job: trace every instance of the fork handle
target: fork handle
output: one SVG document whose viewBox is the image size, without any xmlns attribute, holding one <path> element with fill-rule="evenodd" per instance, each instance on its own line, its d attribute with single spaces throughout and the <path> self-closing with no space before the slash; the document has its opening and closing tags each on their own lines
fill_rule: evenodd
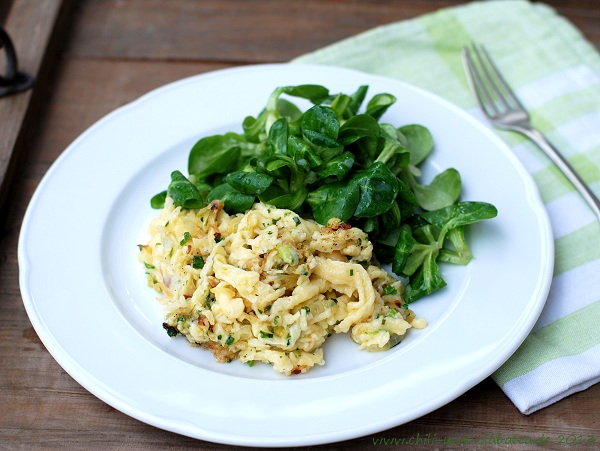
<svg viewBox="0 0 600 451">
<path fill-rule="evenodd" d="M 568 162 L 550 142 L 545 137 L 542 133 L 535 129 L 520 128 L 519 131 L 528 137 L 538 145 L 559 168 L 574 186 L 591 208 L 600 221 L 600 201 L 597 196 L 593 193 Z"/>
</svg>

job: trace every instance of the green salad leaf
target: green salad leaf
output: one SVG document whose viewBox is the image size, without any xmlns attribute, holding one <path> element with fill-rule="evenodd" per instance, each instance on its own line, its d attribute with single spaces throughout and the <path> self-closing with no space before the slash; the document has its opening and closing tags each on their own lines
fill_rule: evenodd
<svg viewBox="0 0 600 451">
<path fill-rule="evenodd" d="M 429 129 L 419 124 L 392 125 L 384 121 L 387 111 L 397 103 L 396 97 L 388 93 L 378 93 L 366 102 L 368 86 L 359 86 L 355 92 L 333 94 L 325 86 L 307 84 L 277 87 L 267 99 L 264 109 L 255 116 L 247 116 L 241 125 L 241 131 L 203 137 L 191 148 L 188 160 L 188 178 L 178 171 L 173 171 L 168 188 L 151 198 L 152 208 L 163 208 L 167 195 L 180 208 L 197 209 L 216 199 L 223 201 L 225 210 L 231 213 L 246 212 L 257 201 L 294 211 L 303 218 L 311 218 L 324 225 L 334 218 L 351 224 L 368 232 L 378 261 L 391 264 L 392 271 L 406 281 L 405 302 L 409 303 L 445 287 L 440 264 L 468 264 L 472 257 L 465 232 L 468 225 L 496 217 L 496 207 L 486 202 L 461 201 L 462 183 L 460 173 L 452 167 L 442 171 L 427 184 L 422 181 L 421 166 L 435 149 L 434 138 Z M 310 106 L 299 107 L 294 98 Z"/>
</svg>

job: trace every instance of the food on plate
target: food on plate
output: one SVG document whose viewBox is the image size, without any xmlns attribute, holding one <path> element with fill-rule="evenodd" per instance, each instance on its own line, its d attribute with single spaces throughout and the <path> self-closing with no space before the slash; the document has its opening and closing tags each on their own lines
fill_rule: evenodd
<svg viewBox="0 0 600 451">
<path fill-rule="evenodd" d="M 257 202 L 248 212 L 230 215 L 223 210 L 223 202 L 215 200 L 205 207 L 191 210 L 175 206 L 168 197 L 160 216 L 151 223 L 149 243 L 141 246 L 140 259 L 145 265 L 150 285 L 161 294 L 166 318 L 164 326 L 171 336 L 182 334 L 192 343 L 211 350 L 217 360 L 223 362 L 236 359 L 252 364 L 258 361 L 272 364 L 274 370 L 287 375 L 301 373 L 324 363 L 322 345 L 331 333 L 349 333 L 360 349 L 372 351 L 386 350 L 398 343 L 411 327 L 425 328 L 425 321 L 416 317 L 402 300 L 403 284 L 384 270 L 373 260 L 371 243 L 364 231 L 334 219 L 326 226 L 301 218 L 291 210 L 279 209 Z"/>
<path fill-rule="evenodd" d="M 188 176 L 174 169 L 167 189 L 151 198 L 151 206 L 163 210 L 151 229 L 152 241 L 141 248 L 141 259 L 146 265 L 155 288 L 166 294 L 167 332 L 184 334 L 189 339 L 210 348 L 222 361 L 235 357 L 245 361 L 262 360 L 272 362 L 276 370 L 287 373 L 302 371 L 322 362 L 321 341 L 332 331 L 349 331 L 362 349 L 386 349 L 397 343 L 409 326 L 423 326 L 406 306 L 446 286 L 439 263 L 466 264 L 473 258 L 465 235 L 465 226 L 497 216 L 497 208 L 486 202 L 461 200 L 462 182 L 458 171 L 449 167 L 426 184 L 421 181 L 421 166 L 435 147 L 431 132 L 420 124 L 392 125 L 385 122 L 386 113 L 397 101 L 388 93 L 375 94 L 362 108 L 369 86 L 360 86 L 353 94 L 334 94 L 321 85 L 282 86 L 273 91 L 257 116 L 247 116 L 241 125 L 241 131 L 203 137 L 191 148 L 188 159 Z M 197 305 L 205 306 L 206 297 L 227 304 L 216 309 L 231 323 L 214 322 L 197 312 Z M 165 239 L 174 253 L 174 243 L 182 243 L 176 260 L 164 253 Z M 185 280 L 196 289 L 174 289 L 174 280 Z M 338 301 L 327 308 L 321 298 L 331 292 Z M 268 243 L 274 246 L 257 249 L 246 240 Z M 241 323 L 231 311 L 229 317 L 220 308 L 229 308 L 245 318 Z M 334 240 L 329 247 L 314 248 L 327 237 Z M 311 292 L 321 300 L 315 305 L 305 297 Z M 359 251 L 360 259 L 337 248 Z M 248 226 L 259 217 L 267 226 Z M 387 264 L 398 279 L 381 268 Z M 172 236 L 175 223 L 184 225 Z M 284 325 L 271 322 L 283 320 L 284 311 L 287 319 Z M 237 329 L 218 325 L 238 323 Z M 223 277 L 235 273 L 237 282 Z M 196 223 L 209 220 L 212 228 Z M 310 329 L 310 337 L 300 334 Z M 287 342 L 287 334 L 297 348 Z M 282 305 L 294 305 L 286 311 Z"/>
</svg>

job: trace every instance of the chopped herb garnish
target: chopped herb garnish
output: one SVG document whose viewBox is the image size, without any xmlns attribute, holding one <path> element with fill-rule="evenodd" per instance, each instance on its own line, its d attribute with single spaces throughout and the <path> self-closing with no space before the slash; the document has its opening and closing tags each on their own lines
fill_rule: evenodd
<svg viewBox="0 0 600 451">
<path fill-rule="evenodd" d="M 233 344 L 235 340 L 233 336 L 230 334 L 229 334 L 225 342 L 225 345 L 229 345 Z"/>
<path fill-rule="evenodd" d="M 293 219 L 297 226 L 301 224 L 301 222 L 300 218 L 296 216 L 296 217 L 293 218 Z"/>
<path fill-rule="evenodd" d="M 205 262 L 202 256 L 194 256 L 193 259 L 192 267 L 196 269 L 202 269 L 204 266 Z"/>
<path fill-rule="evenodd" d="M 252 360 L 251 360 L 247 362 L 247 365 L 251 367 L 255 365 L 253 364 L 256 363 Z"/>
<path fill-rule="evenodd" d="M 206 296 L 205 301 L 203 304 L 203 305 L 206 309 L 210 310 L 212 309 L 212 305 L 215 301 L 215 297 L 213 293 L 209 291 L 207 295 Z"/>
<path fill-rule="evenodd" d="M 191 240 L 192 238 L 191 234 L 189 232 L 185 232 L 183 236 L 183 238 L 180 242 L 180 246 L 181 244 L 182 246 Z"/>
<path fill-rule="evenodd" d="M 393 286 L 391 285 L 387 285 L 384 289 L 384 294 L 387 295 L 394 295 L 398 294 L 398 293 L 397 289 Z"/>
<path fill-rule="evenodd" d="M 148 263 L 144 262 L 144 266 L 148 269 L 155 269 L 155 266 Z"/>
<path fill-rule="evenodd" d="M 292 265 L 297 265 L 299 260 L 298 252 L 292 247 L 287 245 L 281 245 L 277 247 L 278 253 L 281 259 L 286 263 Z"/>
<path fill-rule="evenodd" d="M 352 276 L 354 275 L 354 270 L 352 269 L 351 268 L 349 273 L 351 277 Z"/>
<path fill-rule="evenodd" d="M 259 334 L 261 338 L 273 338 L 274 333 L 269 333 L 262 331 L 260 331 Z"/>
<path fill-rule="evenodd" d="M 162 326 L 166 331 L 169 337 L 174 337 L 178 335 L 179 333 L 178 329 L 176 327 L 172 326 L 165 322 L 165 323 L 162 324 Z"/>
</svg>

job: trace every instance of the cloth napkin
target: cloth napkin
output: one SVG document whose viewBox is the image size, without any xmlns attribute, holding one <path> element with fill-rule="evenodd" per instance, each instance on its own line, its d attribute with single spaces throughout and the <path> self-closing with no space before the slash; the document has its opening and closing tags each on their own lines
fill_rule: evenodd
<svg viewBox="0 0 600 451">
<path fill-rule="evenodd" d="M 487 125 L 470 92 L 464 75 L 460 54 L 462 47 L 472 41 L 484 44 L 532 116 L 533 122 L 565 156 L 599 197 L 600 195 L 600 55 L 573 25 L 547 5 L 520 0 L 476 2 L 448 8 L 413 19 L 381 26 L 295 59 L 293 62 L 343 66 L 401 80 L 433 92 L 463 108 Z M 541 317 L 523 344 L 492 377 L 522 413 L 529 414 L 600 381 L 600 223 L 569 182 L 537 147 L 516 133 L 496 131 L 510 146 L 536 182 L 551 220 L 555 243 L 555 265 L 551 290 Z"/>
</svg>

